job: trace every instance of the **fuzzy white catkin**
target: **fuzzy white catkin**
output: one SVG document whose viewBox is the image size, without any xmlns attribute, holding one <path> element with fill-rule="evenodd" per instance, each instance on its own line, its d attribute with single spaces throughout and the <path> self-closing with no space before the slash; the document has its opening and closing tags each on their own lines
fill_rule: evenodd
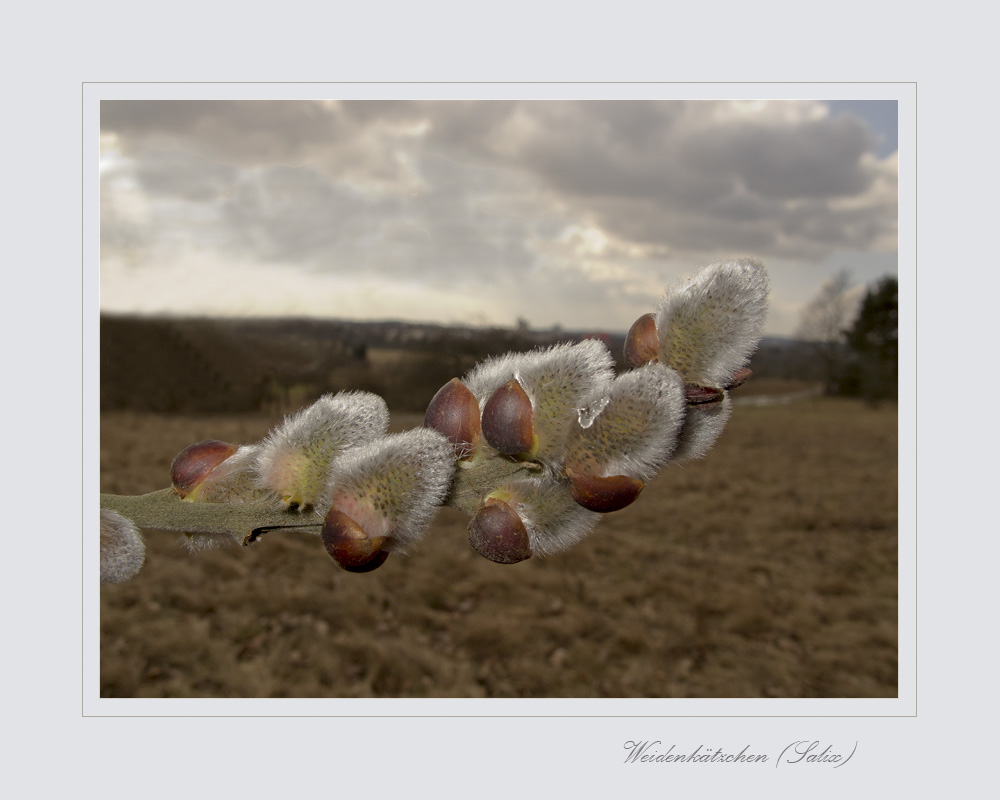
<svg viewBox="0 0 1000 800">
<path fill-rule="evenodd" d="M 572 434 L 566 459 L 567 466 L 584 474 L 598 476 L 625 475 L 645 481 L 652 477 L 673 453 L 685 412 L 684 383 L 677 372 L 659 363 L 651 363 L 620 375 L 612 382 L 606 395 L 591 399 L 591 405 L 599 410 L 586 427 L 578 423 Z"/>
<path fill-rule="evenodd" d="M 536 433 L 543 449 L 538 455 L 541 460 L 559 461 L 564 454 L 566 437 L 572 426 L 577 425 L 577 409 L 583 405 L 587 398 L 608 388 L 614 376 L 614 361 L 606 346 L 600 341 L 591 339 L 572 344 L 557 345 L 541 353 L 539 358 L 526 365 L 518 378 L 532 402 Z"/>
<path fill-rule="evenodd" d="M 120 583 L 128 581 L 138 573 L 143 565 L 145 557 L 145 545 L 139 529 L 128 519 L 111 510 L 102 509 L 100 516 L 100 559 L 101 583 Z"/>
<path fill-rule="evenodd" d="M 583 540 L 593 529 L 602 515 L 583 508 L 574 501 L 567 483 L 543 478 L 528 478 L 511 482 L 498 491 L 497 495 L 506 501 L 520 517 L 528 534 L 532 555 L 537 556 L 546 556 L 569 548 Z"/>
<path fill-rule="evenodd" d="M 688 383 L 720 388 L 728 384 L 737 370 L 746 365 L 762 334 L 768 307 L 769 279 L 764 266 L 756 259 L 741 259 L 715 263 L 707 267 L 681 286 L 668 292 L 658 308 L 655 321 L 659 339 L 659 360 L 677 370 Z"/>
<path fill-rule="evenodd" d="M 577 411 L 589 397 L 606 392 L 614 375 L 614 361 L 606 346 L 600 341 L 591 339 L 575 343 L 563 343 L 541 350 L 492 358 L 472 370 L 463 380 L 483 408 L 495 390 L 515 377 L 531 401 L 534 431 L 538 439 L 537 459 L 551 466 L 559 465 L 564 457 L 567 436 L 577 420 Z"/>
<path fill-rule="evenodd" d="M 405 432 L 387 435 L 375 441 L 347 451 L 333 462 L 324 496 L 327 511 L 332 497 L 345 495 L 379 511 L 389 523 L 389 536 L 384 550 L 405 551 L 422 537 L 437 507 L 441 505 L 449 489 L 455 466 L 454 452 L 448 439 L 437 431 L 427 428 L 417 428 Z"/>
<path fill-rule="evenodd" d="M 389 425 L 389 412 L 384 399 L 370 392 L 356 391 L 323 395 L 309 407 L 289 417 L 262 442 L 256 465 L 259 485 L 269 490 L 284 500 L 293 501 L 302 509 L 317 503 L 327 482 L 330 465 L 340 453 L 373 441 L 384 434 Z"/>
<path fill-rule="evenodd" d="M 722 433 L 732 412 L 732 402 L 727 392 L 722 401 L 704 405 L 688 406 L 678 439 L 677 446 L 670 460 L 671 465 L 703 457 Z"/>
<path fill-rule="evenodd" d="M 522 370 L 529 363 L 539 355 L 538 351 L 527 352 L 507 353 L 503 355 L 490 357 L 481 362 L 462 378 L 462 382 L 475 397 L 481 410 L 494 392 Z"/>
</svg>

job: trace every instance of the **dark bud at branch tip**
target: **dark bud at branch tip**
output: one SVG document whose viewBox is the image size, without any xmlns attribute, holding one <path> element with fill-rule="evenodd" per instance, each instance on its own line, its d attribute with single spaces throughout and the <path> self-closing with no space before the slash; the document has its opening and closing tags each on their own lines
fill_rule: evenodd
<svg viewBox="0 0 1000 800">
<path fill-rule="evenodd" d="M 481 436 L 480 410 L 477 400 L 470 390 L 457 378 L 453 378 L 439 390 L 431 401 L 426 411 L 424 425 L 439 432 L 448 438 L 459 457 L 471 455 L 478 446 Z"/>
<path fill-rule="evenodd" d="M 513 456 L 530 453 L 534 449 L 535 440 L 533 422 L 533 412 L 530 399 L 516 379 L 513 378 L 493 393 L 485 405 L 482 416 L 482 432 L 489 444 L 502 454 Z"/>
<path fill-rule="evenodd" d="M 725 396 L 725 390 L 691 384 L 685 384 L 685 398 L 688 405 L 704 405 L 719 402 L 723 400 Z"/>
<path fill-rule="evenodd" d="M 659 346 L 658 335 L 653 314 L 647 313 L 637 319 L 633 324 L 627 334 L 624 347 L 624 359 L 629 368 L 635 368 L 658 359 Z"/>
<path fill-rule="evenodd" d="M 479 509 L 469 525 L 469 541 L 473 548 L 485 558 L 496 563 L 511 564 L 523 561 L 531 557 L 530 541 L 523 522 L 515 511 L 507 503 L 490 497 Z"/>
<path fill-rule="evenodd" d="M 388 551 L 380 550 L 373 559 L 362 565 L 358 566 L 351 566 L 339 565 L 346 571 L 354 573 L 365 573 L 373 571 L 381 566 L 385 562 L 389 555 Z"/>
<path fill-rule="evenodd" d="M 734 389 L 746 383 L 752 376 L 752 371 L 748 368 L 744 367 L 736 371 L 731 378 L 730 383 L 725 387 L 728 391 Z"/>
<path fill-rule="evenodd" d="M 187 447 L 176 456 L 171 465 L 171 480 L 174 491 L 182 498 L 188 494 L 214 469 L 238 450 L 238 445 L 215 440 L 206 440 Z"/>
<path fill-rule="evenodd" d="M 386 560 L 388 553 L 380 549 L 385 542 L 385 537 L 369 538 L 363 529 L 350 517 L 332 506 L 325 518 L 322 529 L 322 539 L 327 552 L 340 567 L 351 572 L 366 572 L 376 569 Z"/>
<path fill-rule="evenodd" d="M 600 477 L 581 475 L 568 469 L 565 474 L 570 478 L 572 498 L 581 506 L 595 512 L 608 513 L 622 509 L 634 502 L 644 487 L 644 483 L 640 480 L 623 475 Z"/>
</svg>

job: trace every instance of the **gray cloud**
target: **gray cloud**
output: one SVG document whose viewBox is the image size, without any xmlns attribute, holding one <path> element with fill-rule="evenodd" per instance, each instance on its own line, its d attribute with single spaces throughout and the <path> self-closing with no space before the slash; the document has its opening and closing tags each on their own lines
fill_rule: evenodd
<svg viewBox="0 0 1000 800">
<path fill-rule="evenodd" d="M 525 104 L 523 111 L 537 122 L 513 147 L 513 161 L 531 169 L 558 193 L 576 198 L 578 207 L 611 232 L 640 244 L 671 245 L 676 249 L 703 248 L 710 228 L 715 246 L 724 249 L 752 246 L 765 249 L 762 254 L 792 255 L 815 254 L 833 245 L 864 249 L 894 225 L 896 209 L 893 203 L 867 208 L 867 226 L 844 220 L 834 201 L 866 193 L 878 178 L 878 167 L 871 157 L 877 142 L 856 116 L 777 122 L 773 119 L 733 119 L 713 124 L 704 102 L 664 104 L 577 103 L 549 109 L 537 104 Z M 839 230 L 845 238 L 808 240 L 810 229 Z M 817 218 L 804 221 L 803 207 Z"/>
<path fill-rule="evenodd" d="M 702 170 L 739 180 L 751 192 L 768 198 L 783 199 L 837 197 L 862 193 L 871 183 L 873 177 L 861 158 L 875 149 L 876 141 L 857 118 L 843 116 L 837 118 L 812 121 L 793 127 L 753 124 L 710 129 L 684 143 L 683 154 Z"/>
<path fill-rule="evenodd" d="M 512 274 L 524 271 L 534 258 L 524 244 L 525 234 L 539 229 L 545 222 L 531 216 L 535 208 L 518 210 L 516 199 L 505 202 L 501 213 L 491 214 L 492 198 L 468 202 L 468 185 L 478 182 L 467 167 L 442 159 L 430 159 L 422 166 L 430 188 L 411 194 L 396 192 L 366 194 L 315 169 L 277 165 L 247 170 L 220 167 L 198 158 L 174 155 L 145 161 L 136 171 L 141 185 L 162 198 L 169 195 L 203 203 L 185 206 L 192 215 L 208 216 L 215 234 L 224 238 L 223 250 L 248 259 L 287 264 L 348 275 L 364 269 L 399 278 L 418 274 L 426 283 L 444 285 L 482 280 L 482 274 Z M 206 221 L 189 218 L 185 224 L 197 228 Z M 491 190 L 505 189 L 494 179 L 490 181 Z M 551 225 L 544 233 L 554 235 Z M 182 213 L 173 207 L 171 215 Z M 176 159 L 182 162 L 171 170 Z"/>
<path fill-rule="evenodd" d="M 229 231 L 231 246 L 245 256 L 268 261 L 311 263 L 320 260 L 346 236 L 363 212 L 348 193 L 332 184 L 314 171 L 295 167 L 277 166 L 257 169 L 247 174 L 242 174 L 220 206 L 220 220 Z"/>
<path fill-rule="evenodd" d="M 238 168 L 192 154 L 169 150 L 153 150 L 145 154 L 142 160 L 137 163 L 133 174 L 137 182 L 148 195 L 164 197 L 172 196 L 193 202 L 214 202 L 231 187 L 238 178 Z"/>
<path fill-rule="evenodd" d="M 349 129 L 342 114 L 327 106 L 309 101 L 101 101 L 101 130 L 118 133 L 128 149 L 133 151 L 151 143 L 179 146 L 197 153 L 231 163 L 271 163 L 294 162 L 307 157 L 318 148 L 336 144 Z"/>
<path fill-rule="evenodd" d="M 584 269 L 595 287 L 605 274 L 646 275 L 656 262 L 699 263 L 723 254 L 748 253 L 765 258 L 823 260 L 838 252 L 890 247 L 896 230 L 895 161 L 876 158 L 877 140 L 858 115 L 825 115 L 820 104 L 780 103 L 747 110 L 722 102 L 567 101 L 496 102 L 104 101 L 101 108 L 101 126 L 113 154 L 102 177 L 102 251 L 151 267 L 189 251 L 214 252 L 219 260 L 288 266 L 347 277 L 362 271 L 440 288 L 524 283 L 526 276 L 546 287 L 574 268 Z M 623 303 L 647 290 L 627 277 L 604 283 L 599 294 L 581 282 L 561 294 L 582 305 L 599 305 L 601 297 Z"/>
<path fill-rule="evenodd" d="M 868 243 L 873 241 L 886 231 L 885 221 L 877 214 L 873 214 L 869 208 L 855 208 L 842 210 L 835 214 L 827 213 L 825 205 L 817 200 L 803 203 L 788 211 L 782 218 L 781 233 L 792 240 L 811 243 L 814 250 L 821 250 L 835 248 L 846 242 Z"/>
<path fill-rule="evenodd" d="M 607 101 L 590 103 L 547 104 L 536 102 L 522 104 L 521 111 L 530 122 L 529 132 L 519 135 L 513 131 L 509 160 L 532 170 L 560 192 L 583 197 L 622 197 L 651 199 L 660 205 L 701 204 L 730 187 L 725 178 L 690 168 L 678 155 L 677 125 L 683 116 L 683 104 L 675 105 Z"/>
</svg>

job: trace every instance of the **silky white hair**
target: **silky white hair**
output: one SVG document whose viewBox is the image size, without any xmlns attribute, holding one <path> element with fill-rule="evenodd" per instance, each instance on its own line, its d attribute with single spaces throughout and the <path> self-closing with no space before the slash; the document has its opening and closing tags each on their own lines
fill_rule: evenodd
<svg viewBox="0 0 1000 800">
<path fill-rule="evenodd" d="M 650 363 L 618 376 L 610 385 L 608 393 L 592 401 L 589 408 L 580 411 L 580 418 L 571 435 L 566 461 L 567 466 L 583 473 L 596 476 L 626 475 L 645 481 L 652 477 L 673 453 L 685 414 L 684 384 L 677 371 L 658 363 Z"/>
<path fill-rule="evenodd" d="M 121 583 L 130 580 L 140 571 L 145 559 L 145 544 L 139 529 L 132 521 L 113 511 L 101 508 L 100 517 L 100 583 Z"/>
<path fill-rule="evenodd" d="M 390 530 L 386 550 L 406 551 L 422 537 L 436 509 L 443 501 L 449 489 L 455 466 L 454 452 L 447 437 L 430 428 L 416 428 L 401 433 L 391 434 L 346 452 L 332 463 L 324 494 L 327 511 L 335 493 L 347 495 L 379 510 L 389 522 Z"/>
<path fill-rule="evenodd" d="M 389 413 L 386 402 L 379 396 L 364 390 L 323 395 L 310 406 L 285 419 L 261 444 L 255 467 L 259 485 L 283 498 L 296 498 L 300 509 L 317 504 L 327 483 L 329 470 L 334 459 L 345 451 L 372 442 L 386 432 L 389 422 Z"/>
<path fill-rule="evenodd" d="M 677 370 L 687 382 L 709 387 L 724 388 L 737 370 L 746 365 L 761 337 L 768 310 L 769 277 L 762 263 L 754 259 L 741 259 L 714 263 L 677 288 L 669 291 L 661 302 L 655 316 L 659 345 L 659 361 Z"/>
<path fill-rule="evenodd" d="M 528 534 L 532 555 L 545 556 L 567 549 L 581 541 L 592 531 L 600 518 L 600 514 L 588 510 L 577 504 L 571 494 L 568 481 L 557 482 L 551 479 L 528 478 L 509 482 L 498 492 L 520 517 Z"/>
<path fill-rule="evenodd" d="M 483 409 L 493 392 L 512 379 L 516 379 L 531 401 L 534 431 L 539 440 L 538 460 L 554 469 L 561 464 L 566 452 L 567 437 L 577 422 L 578 411 L 589 398 L 607 391 L 614 376 L 614 361 L 606 346 L 599 340 L 590 339 L 579 342 L 558 344 L 548 348 L 525 353 L 508 354 L 489 359 L 471 371 L 463 380 Z"/>
</svg>

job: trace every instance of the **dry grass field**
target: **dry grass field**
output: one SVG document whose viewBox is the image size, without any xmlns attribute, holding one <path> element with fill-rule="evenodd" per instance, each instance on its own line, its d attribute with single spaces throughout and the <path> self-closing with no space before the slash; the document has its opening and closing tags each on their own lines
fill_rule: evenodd
<svg viewBox="0 0 1000 800">
<path fill-rule="evenodd" d="M 587 541 L 560 555 L 509 566 L 494 565 L 475 554 L 466 541 L 466 516 L 444 507 L 416 554 L 390 558 L 380 570 L 362 575 L 343 572 L 327 557 L 317 536 L 274 533 L 255 546 L 188 554 L 173 533 L 150 532 L 146 565 L 134 581 L 101 589 L 101 693 L 107 697 L 895 697 L 897 693 L 897 412 L 892 403 L 873 408 L 857 401 L 812 398 L 776 406 L 738 406 L 724 435 L 704 461 L 665 469 L 633 506 L 606 517 Z M 101 416 L 101 490 L 132 495 L 169 486 L 169 462 L 182 447 L 207 437 L 245 443 L 261 438 L 282 415 L 186 416 L 116 411 Z M 421 424 L 421 414 L 392 414 L 396 431 Z"/>
</svg>

